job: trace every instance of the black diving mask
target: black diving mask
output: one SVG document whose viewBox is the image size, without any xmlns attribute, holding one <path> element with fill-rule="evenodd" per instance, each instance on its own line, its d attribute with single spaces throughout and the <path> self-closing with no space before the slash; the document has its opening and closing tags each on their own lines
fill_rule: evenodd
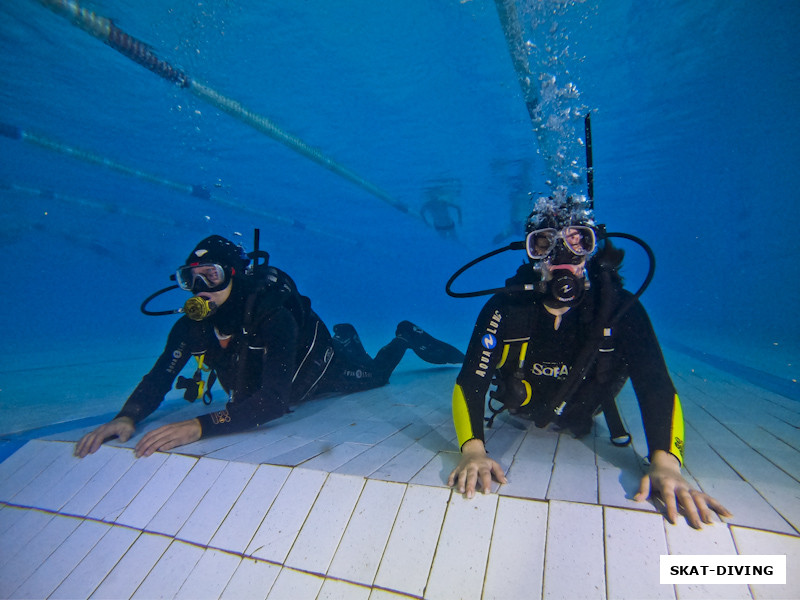
<svg viewBox="0 0 800 600">
<path fill-rule="evenodd" d="M 531 260 L 542 260 L 551 256 L 555 250 L 560 254 L 564 254 L 564 250 L 572 257 L 586 258 L 596 250 L 596 236 L 594 231 L 591 227 L 585 226 L 570 225 L 558 230 L 554 228 L 548 228 L 531 231 L 526 237 L 526 252 Z M 560 260 L 559 264 L 566 264 L 573 261 L 566 261 Z M 559 240 L 563 243 L 558 244 Z"/>
<path fill-rule="evenodd" d="M 186 265 L 179 268 L 176 273 L 176 280 L 181 289 L 197 294 L 201 292 L 216 292 L 225 289 L 230 282 L 229 271 L 224 267 L 218 264 L 212 263 L 200 263 L 198 264 Z"/>
</svg>

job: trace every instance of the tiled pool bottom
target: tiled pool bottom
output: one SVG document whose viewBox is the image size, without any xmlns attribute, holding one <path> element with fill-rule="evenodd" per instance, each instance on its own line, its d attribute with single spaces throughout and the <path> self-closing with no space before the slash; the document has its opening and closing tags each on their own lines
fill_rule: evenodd
<svg viewBox="0 0 800 600">
<path fill-rule="evenodd" d="M 797 403 L 739 380 L 685 356 L 671 354 L 668 358 L 681 393 L 688 426 L 687 470 L 698 485 L 728 505 L 735 517 L 697 532 L 682 522 L 670 526 L 651 504 L 631 502 L 641 472 L 642 434 L 634 399 L 627 389 L 620 404 L 637 444 L 624 450 L 611 447 L 600 419 L 594 437 L 578 440 L 508 419 L 497 420 L 487 445 L 508 471 L 509 483 L 492 494 L 467 501 L 449 490 L 444 482 L 457 457 L 449 407 L 453 368 L 400 372 L 387 387 L 365 393 L 313 401 L 263 431 L 198 442 L 174 452 L 136 460 L 128 448 L 110 446 L 83 461 L 71 457 L 72 443 L 84 429 L 60 433 L 29 442 L 0 465 L 1 510 L 0 594 L 4 597 L 367 598 L 400 597 L 452 598 L 583 597 L 634 598 L 791 598 L 800 596 L 795 570 L 800 561 L 800 519 Z M 787 554 L 787 586 L 675 586 L 658 584 L 659 556 L 665 554 Z M 157 414 L 148 427 L 187 415 L 198 407 L 180 405 Z"/>
</svg>

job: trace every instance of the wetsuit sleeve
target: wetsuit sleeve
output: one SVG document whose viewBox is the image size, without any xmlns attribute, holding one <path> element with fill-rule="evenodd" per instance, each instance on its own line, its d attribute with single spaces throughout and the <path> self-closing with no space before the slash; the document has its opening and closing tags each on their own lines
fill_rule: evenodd
<svg viewBox="0 0 800 600">
<path fill-rule="evenodd" d="M 156 410 L 163 401 L 165 396 L 170 390 L 175 379 L 191 357 L 191 347 L 190 339 L 192 335 L 191 323 L 187 317 L 182 317 L 175 324 L 170 332 L 164 350 L 149 373 L 144 376 L 115 418 L 122 417 L 129 417 L 136 423 L 140 422 Z"/>
<path fill-rule="evenodd" d="M 619 343 L 628 366 L 631 380 L 640 408 L 650 456 L 656 450 L 663 450 L 672 454 L 683 464 L 684 434 L 684 425 L 680 401 L 670 376 L 659 344 L 648 316 L 643 306 L 637 300 L 625 314 L 617 326 Z"/>
<path fill-rule="evenodd" d="M 476 322 L 467 350 L 465 358 L 454 388 L 452 400 L 453 418 L 460 449 L 468 440 L 477 439 L 484 440 L 484 411 L 486 394 L 491 384 L 493 375 L 502 355 L 502 326 L 503 318 L 500 301 L 495 296 L 483 308 Z"/>
<path fill-rule="evenodd" d="M 295 320 L 287 309 L 281 308 L 262 321 L 257 330 L 257 347 L 247 347 L 246 356 L 239 359 L 247 361 L 244 367 L 246 372 L 238 375 L 231 399 L 224 410 L 199 416 L 203 438 L 243 431 L 257 427 L 284 414 L 289 404 L 299 338 L 298 327 Z"/>
</svg>

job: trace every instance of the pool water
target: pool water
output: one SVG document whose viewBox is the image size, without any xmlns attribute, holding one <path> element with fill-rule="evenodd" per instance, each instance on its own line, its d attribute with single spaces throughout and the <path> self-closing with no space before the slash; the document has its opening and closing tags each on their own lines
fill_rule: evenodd
<svg viewBox="0 0 800 600">
<path fill-rule="evenodd" d="M 37 0 L 0 5 L 0 249 L 3 253 L 4 307 L 0 400 L 4 433 L 115 411 L 162 347 L 173 317 L 146 317 L 138 311 L 144 297 L 163 287 L 197 241 L 215 232 L 252 247 L 255 227 L 273 263 L 290 273 L 327 323 L 353 322 L 372 353 L 393 335 L 396 323 L 407 318 L 455 344 L 465 346 L 482 300 L 453 300 L 443 292 L 448 276 L 470 259 L 519 238 L 533 199 L 563 184 L 576 193 L 585 191 L 582 112 L 592 112 L 595 215 L 611 229 L 639 235 L 652 246 L 659 260 L 655 280 L 643 298 L 663 344 L 679 344 L 776 377 L 796 391 L 800 350 L 800 321 L 795 314 L 800 282 L 792 227 L 800 221 L 797 185 L 800 77 L 796 64 L 800 7 L 796 2 L 669 1 L 660 3 L 520 0 L 515 7 L 539 100 L 556 89 L 559 101 L 548 103 L 537 133 L 531 120 L 495 3 L 484 0 L 375 2 L 192 2 L 177 8 L 150 0 L 82 3 L 82 7 L 110 20 L 159 58 L 241 109 L 233 114 L 144 68 Z M 463 286 L 496 287 L 522 259 L 507 253 L 464 277 Z M 640 249 L 630 246 L 625 274 L 630 288 L 638 287 L 648 268 Z M 314 160 L 263 132 L 264 119 L 323 157 Z M 182 295 L 160 297 L 166 309 L 182 305 Z M 437 232 L 436 223 L 450 216 L 455 229 Z"/>
</svg>

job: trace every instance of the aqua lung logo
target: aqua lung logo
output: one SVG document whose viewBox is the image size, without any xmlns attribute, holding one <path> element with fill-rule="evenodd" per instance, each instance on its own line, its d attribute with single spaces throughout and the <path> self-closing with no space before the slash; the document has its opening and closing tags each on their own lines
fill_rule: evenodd
<svg viewBox="0 0 800 600">
<path fill-rule="evenodd" d="M 349 377 L 353 377 L 357 379 L 368 378 L 372 378 L 372 373 L 368 371 L 364 371 L 360 369 L 354 370 L 356 371 L 350 370 L 345 370 L 344 372 L 345 376 Z"/>
<path fill-rule="evenodd" d="M 565 364 L 559 365 L 555 363 L 534 363 L 532 370 L 533 375 L 543 377 L 551 377 L 562 380 L 566 378 L 569 374 L 569 367 Z"/>
<path fill-rule="evenodd" d="M 499 311 L 495 311 L 481 339 L 481 343 L 484 349 L 482 350 L 479 363 L 475 373 L 481 377 L 485 377 L 488 371 L 489 361 L 492 355 L 492 351 L 497 345 L 497 340 L 496 336 L 500 322 L 502 317 Z"/>
<path fill-rule="evenodd" d="M 183 355 L 183 351 L 186 347 L 186 343 L 181 343 L 177 349 L 173 351 L 172 356 L 172 360 L 167 368 L 167 373 L 175 373 L 178 364 Z"/>
</svg>

